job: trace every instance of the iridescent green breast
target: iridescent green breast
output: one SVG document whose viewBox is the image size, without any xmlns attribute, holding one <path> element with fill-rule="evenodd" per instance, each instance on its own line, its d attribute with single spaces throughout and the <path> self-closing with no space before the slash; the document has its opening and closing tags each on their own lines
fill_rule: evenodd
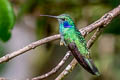
<svg viewBox="0 0 120 80">
<path fill-rule="evenodd" d="M 81 54 L 88 54 L 89 53 L 87 47 L 86 46 L 86 42 L 84 38 L 78 30 L 76 32 L 76 28 L 66 28 L 62 30 L 64 36 L 64 40 L 66 44 L 67 45 L 73 42 L 75 43 L 77 47 Z"/>
</svg>

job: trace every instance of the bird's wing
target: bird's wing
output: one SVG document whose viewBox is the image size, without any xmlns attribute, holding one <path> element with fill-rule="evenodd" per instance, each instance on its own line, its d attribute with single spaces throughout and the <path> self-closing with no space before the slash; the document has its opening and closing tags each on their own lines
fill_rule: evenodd
<svg viewBox="0 0 120 80">
<path fill-rule="evenodd" d="M 77 40 L 76 43 L 77 46 L 79 51 L 80 51 L 82 55 L 87 57 L 88 56 L 89 57 L 90 56 L 89 53 L 86 43 L 86 40 L 85 39 L 77 28 L 75 26 L 75 36 L 77 37 L 76 40 Z"/>
<path fill-rule="evenodd" d="M 75 29 L 76 35 L 79 37 L 81 44 L 82 42 L 85 47 L 86 45 L 86 41 L 79 30 L 75 27 Z"/>
<path fill-rule="evenodd" d="M 93 59 L 87 58 L 81 55 L 75 43 L 73 42 L 69 44 L 68 43 L 68 47 L 71 52 L 76 59 L 83 68 L 94 75 L 98 75 L 99 74 L 98 70 L 94 64 L 92 60 Z"/>
</svg>

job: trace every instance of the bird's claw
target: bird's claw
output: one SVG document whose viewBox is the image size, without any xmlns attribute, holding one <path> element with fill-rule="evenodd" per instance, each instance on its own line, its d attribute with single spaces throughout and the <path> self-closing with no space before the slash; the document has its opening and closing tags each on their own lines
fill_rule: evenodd
<svg viewBox="0 0 120 80">
<path fill-rule="evenodd" d="M 64 43 L 62 42 L 60 42 L 60 46 L 64 45 Z"/>
</svg>

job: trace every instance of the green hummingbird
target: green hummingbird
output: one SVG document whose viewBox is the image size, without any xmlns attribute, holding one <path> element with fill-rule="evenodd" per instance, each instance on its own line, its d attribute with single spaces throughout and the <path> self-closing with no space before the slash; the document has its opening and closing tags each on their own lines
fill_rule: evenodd
<svg viewBox="0 0 120 80">
<path fill-rule="evenodd" d="M 94 64 L 92 58 L 91 60 L 90 54 L 86 45 L 86 41 L 85 39 L 80 32 L 76 27 L 71 17 L 67 14 L 62 14 L 58 16 L 46 15 L 39 15 L 42 16 L 46 16 L 56 18 L 59 22 L 59 30 L 61 37 L 60 45 L 64 45 L 63 44 L 67 47 L 68 47 L 68 48 L 79 63 L 83 68 L 89 72 L 94 75 L 100 75 L 98 70 Z"/>
</svg>

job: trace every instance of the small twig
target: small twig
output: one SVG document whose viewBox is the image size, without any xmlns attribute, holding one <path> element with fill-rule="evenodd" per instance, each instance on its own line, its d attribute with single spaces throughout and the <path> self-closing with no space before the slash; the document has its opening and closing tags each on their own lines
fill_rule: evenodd
<svg viewBox="0 0 120 80">
<path fill-rule="evenodd" d="M 49 72 L 40 76 L 34 78 L 31 80 L 41 80 L 46 78 L 52 75 L 53 74 L 54 74 L 64 65 L 65 61 L 69 58 L 70 54 L 70 51 L 68 51 L 64 57 L 56 67 L 54 68 Z"/>
<path fill-rule="evenodd" d="M 88 49 L 92 48 L 91 47 L 100 35 L 102 33 L 103 29 L 104 28 L 97 28 L 96 32 L 95 32 L 88 42 L 87 45 Z"/>
<path fill-rule="evenodd" d="M 71 62 L 63 71 L 55 80 L 63 80 L 65 76 L 67 76 L 74 68 L 77 64 L 78 63 L 75 58 L 71 61 Z"/>
</svg>

